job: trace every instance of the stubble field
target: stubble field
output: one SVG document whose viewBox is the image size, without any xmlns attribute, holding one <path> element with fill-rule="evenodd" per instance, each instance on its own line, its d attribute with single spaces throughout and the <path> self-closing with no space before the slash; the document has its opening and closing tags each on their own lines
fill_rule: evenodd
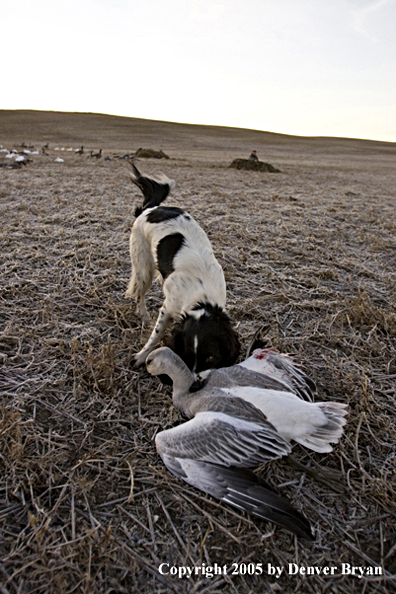
<svg viewBox="0 0 396 594">
<path fill-rule="evenodd" d="M 0 112 L 0 144 L 11 151 L 14 144 L 34 145 L 39 152 L 21 169 L 0 168 L 1 248 L 0 349 L 0 593 L 188 593 L 317 592 L 386 594 L 396 591 L 396 431 L 395 427 L 396 333 L 396 144 L 340 139 L 306 139 L 244 130 L 180 125 L 106 116 L 28 112 Z M 154 443 L 155 433 L 182 420 L 172 406 L 170 389 L 130 363 L 148 334 L 135 313 L 135 304 L 123 297 L 130 275 L 128 244 L 134 209 L 141 201 L 138 190 L 131 185 L 127 161 L 113 157 L 135 152 L 140 147 L 165 151 L 170 160 L 140 159 L 136 165 L 149 176 L 164 173 L 176 181 L 176 189 L 167 202 L 189 211 L 207 232 L 227 280 L 227 308 L 241 339 L 243 353 L 258 328 L 269 344 L 294 355 L 318 385 L 318 398 L 349 403 L 349 414 L 345 434 L 331 454 L 319 455 L 295 445 L 292 459 L 261 466 L 258 472 L 311 521 L 317 540 L 305 545 L 288 532 L 222 505 L 169 475 L 157 455 Z M 233 158 L 247 158 L 252 149 L 282 172 L 264 173 L 228 169 Z M 289 562 L 302 567 L 338 567 L 333 575 L 287 575 Z M 342 563 L 368 568 L 382 567 L 382 576 L 355 577 L 342 574 Z M 188 579 L 158 572 L 162 564 L 200 569 Z M 163 297 L 158 284 L 148 294 L 148 308 L 154 320 Z M 208 578 L 202 569 L 216 563 L 228 571 Z M 264 567 L 261 575 L 244 574 L 243 563 Z M 267 574 L 268 563 L 284 569 L 279 579 Z M 89 150 L 103 150 L 101 159 L 89 158 Z M 84 144 L 82 157 L 73 152 Z M 46 156 L 40 148 L 49 141 Z"/>
</svg>

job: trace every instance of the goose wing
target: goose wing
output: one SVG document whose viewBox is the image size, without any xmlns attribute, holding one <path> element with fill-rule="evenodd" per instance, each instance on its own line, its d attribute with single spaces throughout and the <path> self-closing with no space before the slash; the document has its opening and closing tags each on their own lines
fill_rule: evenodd
<svg viewBox="0 0 396 594">
<path fill-rule="evenodd" d="M 313 540 L 311 528 L 309 523 L 303 515 L 290 505 L 287 500 L 282 498 L 264 481 L 252 472 L 246 469 L 231 467 L 226 467 L 216 464 L 209 463 L 201 460 L 174 457 L 162 451 L 161 456 L 165 465 L 170 472 L 187 483 L 212 496 L 239 509 L 253 514 L 261 518 L 272 522 L 296 534 L 302 538 Z"/>
<path fill-rule="evenodd" d="M 269 423 L 267 418 L 263 412 L 256 406 L 245 399 L 231 393 L 230 388 L 237 388 L 241 386 L 237 385 L 228 388 L 209 387 L 198 394 L 188 402 L 183 403 L 182 409 L 189 418 L 194 417 L 198 412 L 210 411 L 220 413 L 243 420 L 261 424 L 262 423 L 276 432 L 275 427 Z"/>
<path fill-rule="evenodd" d="M 223 387 L 246 386 L 283 391 L 291 388 L 280 380 L 260 372 L 252 370 L 245 366 L 238 364 L 231 367 L 210 370 L 210 372 L 204 372 L 198 375 L 198 381 L 202 381 L 204 386 L 213 387 Z"/>
<path fill-rule="evenodd" d="M 193 419 L 175 427 L 158 433 L 156 437 L 157 450 L 161 457 L 164 453 L 170 457 L 192 459 L 228 466 L 249 467 L 257 465 L 272 459 L 276 459 L 288 454 L 291 450 L 290 444 L 280 436 L 272 425 L 263 419 L 260 423 L 248 421 L 240 418 L 233 417 L 222 412 L 206 411 L 198 412 Z"/>
<path fill-rule="evenodd" d="M 304 400 L 312 402 L 316 391 L 316 386 L 312 379 L 308 377 L 294 361 L 288 355 L 282 354 L 272 348 L 266 349 L 259 348 L 254 351 L 253 354 L 240 364 L 240 366 L 260 374 L 267 376 L 280 382 L 290 390 Z"/>
</svg>

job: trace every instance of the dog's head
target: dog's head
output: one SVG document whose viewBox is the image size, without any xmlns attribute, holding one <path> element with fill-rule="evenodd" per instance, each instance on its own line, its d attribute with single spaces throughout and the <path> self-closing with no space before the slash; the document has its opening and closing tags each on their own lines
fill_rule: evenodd
<svg viewBox="0 0 396 594">
<path fill-rule="evenodd" d="M 229 317 L 221 307 L 205 303 L 196 305 L 190 313 L 184 315 L 180 321 L 173 329 L 170 340 L 169 345 L 183 360 L 191 370 L 197 373 L 207 369 L 231 366 L 235 363 L 240 351 L 240 345 L 238 337 L 231 324 Z"/>
</svg>

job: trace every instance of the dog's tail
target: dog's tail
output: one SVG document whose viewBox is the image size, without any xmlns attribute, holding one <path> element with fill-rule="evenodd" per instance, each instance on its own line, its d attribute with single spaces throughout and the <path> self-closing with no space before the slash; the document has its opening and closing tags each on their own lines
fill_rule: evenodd
<svg viewBox="0 0 396 594">
<path fill-rule="evenodd" d="M 175 181 L 168 178 L 164 175 L 159 179 L 157 180 L 143 176 L 141 174 L 133 162 L 130 162 L 133 172 L 131 175 L 132 182 L 142 191 L 144 198 L 142 207 L 135 208 L 135 216 L 137 217 L 145 210 L 159 205 L 166 199 L 175 186 Z"/>
</svg>

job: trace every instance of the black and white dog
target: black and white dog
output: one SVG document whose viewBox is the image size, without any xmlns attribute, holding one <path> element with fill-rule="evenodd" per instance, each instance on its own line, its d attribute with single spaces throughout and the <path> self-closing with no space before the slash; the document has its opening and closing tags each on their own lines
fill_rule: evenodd
<svg viewBox="0 0 396 594">
<path fill-rule="evenodd" d="M 176 184 L 165 177 L 159 181 L 142 176 L 132 163 L 133 170 L 132 181 L 139 187 L 144 196 L 143 206 L 135 211 L 136 217 L 130 237 L 130 252 L 133 272 L 125 295 L 137 300 L 137 311 L 147 323 L 149 318 L 145 303 L 145 294 L 149 290 L 156 272 L 163 285 L 164 301 L 153 331 L 145 346 L 134 358 L 136 365 L 144 364 L 147 356 L 158 344 L 171 321 L 177 321 L 171 335 L 170 347 L 183 359 L 190 369 L 197 373 L 206 369 L 233 365 L 238 357 L 240 346 L 238 338 L 225 311 L 226 287 L 223 271 L 215 257 L 209 240 L 204 231 L 191 216 L 179 208 L 160 206 Z"/>
</svg>

